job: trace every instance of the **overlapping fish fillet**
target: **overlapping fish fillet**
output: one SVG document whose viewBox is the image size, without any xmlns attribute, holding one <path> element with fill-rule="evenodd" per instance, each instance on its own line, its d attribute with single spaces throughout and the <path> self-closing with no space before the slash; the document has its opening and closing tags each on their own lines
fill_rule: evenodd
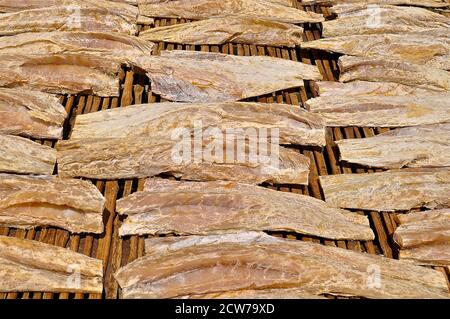
<svg viewBox="0 0 450 319">
<path fill-rule="evenodd" d="M 440 8 L 450 6 L 450 2 L 447 0 L 363 0 L 302 0 L 302 3 L 306 5 L 321 4 L 333 5 L 333 7 L 347 6 L 370 5 L 405 5 L 423 7 L 436 8 Z"/>
<path fill-rule="evenodd" d="M 102 293 L 103 287 L 103 270 L 102 261 L 72 251 L 64 248 L 51 245 L 36 241 L 12 237 L 0 236 L 0 291 L 5 292 L 72 292 L 95 293 Z"/>
<path fill-rule="evenodd" d="M 336 207 L 355 209 L 382 211 L 411 210 L 410 209 L 423 207 L 430 208 L 443 208 L 450 207 L 450 199 L 448 195 L 450 190 L 450 171 L 446 168 L 419 168 L 417 169 L 405 169 L 365 174 L 347 174 L 324 176 L 320 176 L 320 183 L 324 192 L 326 202 Z"/>
<path fill-rule="evenodd" d="M 231 129 L 253 131 L 267 129 L 268 138 L 273 133 L 277 134 L 281 144 L 292 144 L 325 146 L 325 128 L 324 123 L 319 115 L 308 112 L 298 106 L 282 104 L 273 104 L 242 102 L 212 103 L 177 103 L 163 102 L 149 104 L 135 105 L 124 108 L 118 108 L 77 116 L 71 138 L 99 138 L 107 136 L 111 138 L 120 138 L 145 135 L 150 137 L 161 136 L 170 137 L 175 129 L 185 129 L 193 134 L 195 129 L 200 129 L 206 134 L 205 130 L 217 128 L 224 132 Z"/>
<path fill-rule="evenodd" d="M 103 233 L 103 220 L 102 216 L 105 202 L 104 198 L 94 185 L 86 181 L 71 179 L 66 179 L 53 176 L 28 176 L 4 174 L 0 174 L 0 218 L 0 224 L 18 228 L 26 229 L 41 226 L 53 226 L 62 228 L 75 233 Z"/>
<path fill-rule="evenodd" d="M 444 274 L 406 262 L 391 259 L 318 244 L 309 242 L 295 241 L 278 238 L 268 238 L 262 242 L 250 244 L 246 241 L 235 243 L 219 242 L 215 244 L 193 246 L 165 254 L 144 256 L 120 269 L 115 276 L 122 289 L 124 298 L 170 298 L 203 294 L 227 293 L 232 295 L 234 291 L 253 289 L 252 290 L 291 288 L 302 288 L 316 295 L 328 294 L 346 296 L 357 296 L 369 298 L 450 298 Z M 380 271 L 381 289 L 367 284 L 367 273 L 376 266 Z"/>
<path fill-rule="evenodd" d="M 369 240 L 373 239 L 373 233 L 369 225 L 367 217 L 354 213 L 330 207 L 320 200 L 307 196 L 275 191 L 261 187 L 230 182 L 181 182 L 166 180 L 151 179 L 146 182 L 145 190 L 121 199 L 117 202 L 117 212 L 127 216 L 119 231 L 120 235 L 149 234 L 167 234 L 172 233 L 185 235 L 190 234 L 204 235 L 211 234 L 220 234 L 245 230 L 257 230 L 292 231 L 304 234 L 336 239 L 354 239 Z M 195 236 L 188 239 L 196 241 Z"/>
<path fill-rule="evenodd" d="M 304 85 L 304 80 L 321 80 L 322 76 L 316 66 L 283 59 L 260 56 L 234 56 L 225 54 L 194 51 L 162 51 L 160 56 L 145 57 L 138 59 L 138 64 L 144 69 L 151 80 L 152 91 L 168 100 L 184 102 L 219 102 L 234 101 L 270 93 L 280 90 Z"/>
<path fill-rule="evenodd" d="M 150 4 L 161 3 L 165 3 L 171 1 L 180 1 L 178 0 L 137 0 L 138 2 L 138 4 Z M 293 7 L 294 5 L 294 0 L 267 0 L 266 1 L 275 3 L 284 4 L 282 5 Z"/>
</svg>

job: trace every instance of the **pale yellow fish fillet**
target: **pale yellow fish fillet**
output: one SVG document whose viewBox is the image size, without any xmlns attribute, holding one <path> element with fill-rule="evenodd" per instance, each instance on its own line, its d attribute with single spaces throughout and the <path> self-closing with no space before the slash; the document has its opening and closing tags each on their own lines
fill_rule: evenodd
<svg viewBox="0 0 450 319">
<path fill-rule="evenodd" d="M 221 243 L 189 247 L 166 254 L 144 256 L 120 269 L 115 276 L 122 289 L 124 298 L 170 298 L 203 294 L 211 294 L 250 289 L 256 290 L 278 288 L 301 288 L 312 292 L 317 295 L 328 294 L 344 296 L 356 296 L 370 298 L 449 298 L 445 275 L 437 271 L 413 265 L 410 263 L 314 243 L 273 238 L 265 234 L 268 238 L 259 243 L 249 244 L 244 241 L 240 243 Z"/>
<path fill-rule="evenodd" d="M 75 179 L 66 179 L 53 176 L 28 176 L 5 174 L 0 174 L 0 218 L 0 224 L 6 226 L 26 229 L 41 226 L 53 226 L 62 228 L 75 233 L 102 233 L 104 228 L 102 215 L 105 203 L 105 199 L 93 184 L 89 182 Z"/>
<path fill-rule="evenodd" d="M 50 175 L 53 173 L 56 162 L 56 151 L 50 147 L 45 145 L 41 145 L 30 140 L 29 139 L 16 136 L 0 134 L 0 172 L 31 174 L 45 174 Z"/>
<path fill-rule="evenodd" d="M 120 235 L 145 234 L 194 234 L 201 235 L 229 233 L 244 230 L 258 230 L 291 231 L 304 234 L 335 239 L 351 239 L 372 240 L 374 235 L 369 225 L 367 217 L 348 211 L 332 208 L 323 201 L 307 196 L 276 191 L 257 186 L 228 182 L 178 182 L 167 180 L 149 179 L 146 184 L 144 191 L 136 193 L 117 201 L 117 210 L 120 214 L 128 216 L 119 230 Z M 195 236 L 188 239 L 195 240 Z"/>
<path fill-rule="evenodd" d="M 382 211 L 388 211 L 407 210 L 424 207 L 432 209 L 450 207 L 450 199 L 448 195 L 450 190 L 450 171 L 446 168 L 419 168 L 415 169 L 406 169 L 364 174 L 347 174 L 324 176 L 319 177 L 320 183 L 324 192 L 326 202 L 333 206 L 343 208 Z"/>
<path fill-rule="evenodd" d="M 181 18 L 199 20 L 213 17 L 224 16 L 243 16 L 263 18 L 282 22 L 299 23 L 311 23 L 324 21 L 323 15 L 312 12 L 307 12 L 281 4 L 277 1 L 253 0 L 225 0 L 221 1 L 211 0 L 176 0 L 160 3 L 155 3 L 139 4 L 140 15 L 152 17 L 175 18 Z"/>
<path fill-rule="evenodd" d="M 225 54 L 194 51 L 176 51 L 162 51 L 160 56 L 145 57 L 138 59 L 138 65 L 144 69 L 151 80 L 151 86 L 152 92 L 159 94 L 166 99 L 174 101 L 187 102 L 219 102 L 234 101 L 270 93 L 280 90 L 304 85 L 304 80 L 319 80 L 323 78 L 316 66 L 278 58 L 259 56 L 234 56 Z"/>
<path fill-rule="evenodd" d="M 5 292 L 72 292 L 95 293 L 102 293 L 103 287 L 103 270 L 102 261 L 97 259 L 92 258 L 65 248 L 55 246 L 36 241 L 12 237 L 0 236 L 0 291 Z"/>
<path fill-rule="evenodd" d="M 161 41 L 173 43 L 200 45 L 204 44 L 213 45 L 217 45 L 227 43 L 237 43 L 261 45 L 294 47 L 299 46 L 302 42 L 303 28 L 292 24 L 277 22 L 259 18 L 245 17 L 221 17 L 163 27 L 159 27 L 150 29 L 140 32 L 139 37 L 152 41 Z"/>
<path fill-rule="evenodd" d="M 175 129 L 184 129 L 192 133 L 196 128 L 202 130 L 205 134 L 214 127 L 224 132 L 228 129 L 256 131 L 264 129 L 269 138 L 274 133 L 278 135 L 280 143 L 285 144 L 314 145 L 325 146 L 325 128 L 324 123 L 319 115 L 308 112 L 300 107 L 295 105 L 242 102 L 210 103 L 179 103 L 163 102 L 130 106 L 125 108 L 118 108 L 81 115 L 77 116 L 71 138 L 101 138 L 106 136 L 110 138 L 119 138 L 135 136 L 161 136 L 170 137 Z"/>
</svg>

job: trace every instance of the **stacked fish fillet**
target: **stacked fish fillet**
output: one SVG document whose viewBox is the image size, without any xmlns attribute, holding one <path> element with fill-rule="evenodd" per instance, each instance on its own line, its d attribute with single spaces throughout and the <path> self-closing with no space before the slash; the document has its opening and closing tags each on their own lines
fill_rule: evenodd
<svg viewBox="0 0 450 319">
<path fill-rule="evenodd" d="M 310 110 L 323 116 L 330 126 L 384 127 L 394 129 L 370 138 L 341 140 L 336 142 L 341 160 L 374 168 L 389 169 L 385 172 L 360 175 L 325 176 L 320 178 L 326 201 L 338 207 L 382 211 L 396 211 L 416 209 L 431 209 L 423 212 L 397 216 L 400 226 L 393 237 L 400 249 L 399 257 L 423 264 L 441 266 L 450 264 L 449 216 L 445 209 L 450 206 L 448 196 L 450 189 L 450 79 L 450 18 L 432 11 L 431 9 L 448 7 L 450 3 L 444 0 L 418 1 L 336 1 L 331 1 L 331 10 L 338 18 L 323 23 L 323 39 L 305 43 L 303 47 L 345 54 L 339 58 L 340 81 L 316 83 L 319 96 L 306 102 Z"/>
</svg>

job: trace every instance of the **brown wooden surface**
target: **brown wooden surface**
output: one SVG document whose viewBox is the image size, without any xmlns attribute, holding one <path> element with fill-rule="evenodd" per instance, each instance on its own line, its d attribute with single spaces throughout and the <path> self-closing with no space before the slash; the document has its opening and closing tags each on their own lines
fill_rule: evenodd
<svg viewBox="0 0 450 319">
<path fill-rule="evenodd" d="M 116 270 L 144 254 L 144 237 L 118 237 L 118 229 L 122 220 L 115 212 L 116 200 L 142 189 L 144 180 L 133 179 L 108 181 L 91 180 L 106 197 L 106 208 L 104 214 L 105 232 L 101 235 L 71 235 L 68 231 L 52 228 L 23 231 L 0 227 L 0 235 L 5 235 L 36 240 L 67 248 L 104 261 L 105 274 L 103 295 L 91 294 L 53 293 L 0 293 L 0 298 L 45 299 L 51 298 L 62 299 L 79 299 L 116 298 L 120 297 L 120 289 L 113 276 Z M 299 151 L 311 159 L 310 182 L 308 186 L 269 186 L 278 190 L 303 194 L 323 199 L 323 194 L 318 181 L 318 176 L 332 174 L 370 172 L 374 170 L 339 162 L 336 148 L 332 141 L 344 138 L 362 138 L 381 133 L 385 129 L 347 127 L 349 128 L 328 128 L 327 133 L 327 145 L 324 149 L 311 147 L 298 147 Z M 165 100 L 152 93 L 149 81 L 146 76 L 133 73 L 130 69 L 125 69 L 119 74 L 122 88 L 120 97 L 102 98 L 95 96 L 65 96 L 61 98 L 69 115 L 64 128 L 64 139 L 69 138 L 76 115 L 89 113 L 116 107 L 125 107 L 132 104 L 161 102 Z M 293 60 L 311 64 L 316 64 L 326 80 L 337 80 L 338 70 L 336 60 L 337 56 L 319 51 L 236 44 L 228 44 L 217 46 L 199 46 L 159 43 L 155 54 L 162 50 L 196 50 L 249 56 L 264 55 Z M 398 252 L 392 240 L 392 234 L 396 227 L 393 213 L 362 212 L 358 213 L 367 215 L 376 236 L 375 241 L 336 241 L 285 233 L 274 233 L 274 235 L 298 239 L 373 254 L 379 254 L 396 259 Z M 306 99 L 315 96 L 311 82 L 306 82 L 305 87 L 280 91 L 272 94 L 250 99 L 247 101 L 273 102 L 302 105 Z M 320 38 L 320 25 L 304 25 L 305 31 L 304 40 L 308 41 Z M 155 19 L 155 26 L 162 26 L 188 22 L 184 19 Z M 328 16 L 327 8 L 298 5 L 308 11 L 322 12 Z M 450 276 L 449 268 L 435 267 Z M 54 141 L 40 141 L 44 144 L 55 146 Z"/>
</svg>

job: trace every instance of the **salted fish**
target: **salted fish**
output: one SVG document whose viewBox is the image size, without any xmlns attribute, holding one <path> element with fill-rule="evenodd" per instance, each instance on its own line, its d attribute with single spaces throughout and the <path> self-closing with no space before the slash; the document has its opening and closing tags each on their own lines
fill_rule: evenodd
<svg viewBox="0 0 450 319">
<path fill-rule="evenodd" d="M 434 266 L 442 266 L 446 267 L 450 266 L 450 245 L 447 241 L 447 243 L 442 243 L 432 244 L 402 249 L 399 252 L 399 258 L 404 260 L 408 260 L 421 265 Z"/>
<path fill-rule="evenodd" d="M 367 57 L 341 56 L 338 61 L 340 72 L 339 82 L 348 82 L 358 80 L 377 82 L 393 82 L 435 91 L 450 91 L 450 72 L 432 67 L 428 66 L 420 65 L 398 60 L 394 60 L 381 57 Z"/>
<path fill-rule="evenodd" d="M 123 267 L 114 275 L 122 289 L 124 298 L 171 298 L 183 296 L 229 292 L 249 289 L 296 288 L 306 289 L 316 295 L 328 294 L 343 296 L 357 296 L 369 298 L 449 298 L 445 275 L 440 272 L 411 264 L 411 263 L 324 245 L 308 242 L 290 240 L 263 235 L 267 238 L 260 243 L 250 244 L 245 241 L 241 243 L 222 243 L 194 246 L 166 254 L 144 256 Z"/>
<path fill-rule="evenodd" d="M 245 230 L 254 230 L 293 231 L 298 233 L 336 239 L 372 240 L 374 236 L 366 216 L 351 212 L 330 207 L 323 201 L 307 196 L 276 191 L 257 186 L 248 185 L 231 182 L 180 182 L 167 180 L 151 179 L 146 182 L 144 191 L 138 192 L 119 200 L 116 208 L 119 214 L 127 216 L 119 231 L 120 235 L 166 234 L 197 235 L 220 234 Z M 196 241 L 195 237 L 189 239 Z"/>
<path fill-rule="evenodd" d="M 114 59 L 122 63 L 132 64 L 136 57 L 142 56 L 151 55 L 154 44 L 144 39 L 119 33 L 89 32 L 80 32 L 74 31 L 70 32 L 56 31 L 51 32 L 38 32 L 24 33 L 7 37 L 0 37 L 0 54 L 13 54 L 38 55 L 61 54 L 86 54 L 99 56 L 103 58 Z"/>
<path fill-rule="evenodd" d="M 421 126 L 401 128 L 377 135 L 377 136 L 361 139 L 346 139 L 335 142 L 338 146 L 341 160 L 372 167 L 387 168 L 418 167 L 450 167 L 450 124 L 438 124 L 436 125 Z"/>
<path fill-rule="evenodd" d="M 144 69 L 151 80 L 151 86 L 152 92 L 159 94 L 164 98 L 172 101 L 189 102 L 220 102 L 235 101 L 251 97 L 262 95 L 289 88 L 304 86 L 304 80 L 319 80 L 323 78 L 316 66 L 278 58 L 259 56 L 236 56 L 218 53 L 174 50 L 175 51 L 162 51 L 160 56 L 155 56 L 139 58 L 137 63 Z"/>
<path fill-rule="evenodd" d="M 3 172 L 29 174 L 41 174 L 52 175 L 56 162 L 56 150 L 48 146 L 39 144 L 26 138 L 16 136 L 0 134 L 0 171 Z"/>
<path fill-rule="evenodd" d="M 433 34 L 434 30 L 441 30 L 438 32 L 447 33 L 450 31 L 450 18 L 423 8 L 413 7 L 403 7 L 387 5 L 374 6 L 368 5 L 362 5 L 358 6 L 345 6 L 345 10 L 337 11 L 339 18 L 323 22 L 322 37 L 331 37 L 361 34 L 371 34 L 394 33 L 398 34 L 420 32 L 427 32 Z M 337 7 L 333 7 L 335 11 Z"/>
<path fill-rule="evenodd" d="M 50 93 L 63 94 L 75 94 L 87 92 L 101 96 L 119 96 L 119 80 L 117 75 L 121 67 L 121 64 L 111 59 L 107 59 L 97 56 L 82 54 L 52 54 L 35 56 L 29 55 L 4 54 L 0 56 L 2 62 L 0 65 L 0 86 L 38 90 Z"/>
<path fill-rule="evenodd" d="M 103 268 L 102 261 L 75 252 L 68 249 L 32 240 L 4 236 L 0 236 L 0 292 L 63 292 L 102 293 L 103 287 Z"/>
<path fill-rule="evenodd" d="M 445 123 L 450 122 L 450 94 L 446 93 L 433 92 L 425 95 L 410 94 L 394 95 L 373 94 L 324 96 L 317 97 L 306 101 L 306 104 L 310 111 L 318 113 L 325 119 L 327 126 L 345 127 L 347 126 L 370 127 L 399 127 Z"/>
<path fill-rule="evenodd" d="M 164 102 L 129 106 L 125 108 L 118 108 L 81 115 L 77 116 L 71 137 L 75 139 L 82 138 L 101 138 L 107 136 L 111 138 L 121 138 L 135 136 L 163 136 L 170 137 L 175 129 L 185 129 L 194 134 L 194 130 L 202 130 L 205 135 L 209 129 L 217 128 L 222 132 L 232 129 L 254 129 L 255 133 L 259 130 L 265 129 L 270 138 L 272 131 L 278 133 L 280 144 L 290 144 L 326 146 L 324 123 L 319 115 L 311 113 L 296 105 L 255 103 L 247 102 L 203 103 L 176 103 Z"/>
<path fill-rule="evenodd" d="M 58 98 L 49 94 L 36 91 L 32 91 L 21 89 L 0 88 L 0 134 L 6 134 L 21 135 L 35 138 L 58 139 L 62 138 L 63 124 L 67 115 L 64 106 L 60 103 Z"/>
<path fill-rule="evenodd" d="M 450 170 L 447 168 L 419 168 L 417 169 L 405 169 L 365 174 L 345 174 L 325 176 L 320 176 L 320 183 L 324 192 L 326 202 L 333 206 L 343 208 L 382 211 L 408 210 L 423 207 L 432 209 L 450 207 L 450 199 L 448 195 L 450 191 Z"/>
<path fill-rule="evenodd" d="M 138 2 L 138 4 L 146 4 L 165 3 L 171 1 L 180 1 L 178 0 L 137 0 Z M 296 0 L 264 0 L 269 2 L 278 3 L 286 6 L 293 7 L 294 5 L 294 1 Z"/>
<path fill-rule="evenodd" d="M 256 184 L 264 182 L 275 183 L 300 184 L 307 185 L 309 172 L 309 158 L 303 155 L 297 150 L 282 147 L 265 139 L 245 138 L 240 134 L 199 139 L 195 142 L 188 132 L 179 131 L 182 133 L 173 139 L 169 137 L 136 136 L 121 138 L 75 139 L 58 142 L 57 147 L 57 156 L 59 175 L 65 177 L 81 177 L 105 179 L 136 178 L 155 176 L 163 173 L 187 180 L 207 181 L 212 180 L 230 180 Z M 257 151 L 253 147 L 258 144 L 265 146 L 267 151 Z M 236 146 L 243 152 L 235 152 Z"/>
<path fill-rule="evenodd" d="M 327 298 L 314 294 L 314 291 L 309 291 L 308 289 L 298 288 L 275 288 L 273 289 L 249 289 L 232 291 L 211 293 L 199 295 L 198 294 L 194 294 L 186 296 L 176 297 L 179 299 L 327 299 Z"/>
<path fill-rule="evenodd" d="M 63 6 L 47 7 L 0 14 L 0 34 L 1 36 L 30 32 L 69 31 L 113 32 L 134 35 L 137 33 L 137 29 L 136 18 L 132 19 L 127 15 L 111 11 L 108 7 L 86 6 L 75 6 Z"/>
<path fill-rule="evenodd" d="M 62 228 L 75 233 L 103 233 L 103 220 L 102 216 L 105 203 L 105 199 L 93 184 L 89 182 L 75 179 L 66 179 L 53 176 L 29 176 L 6 174 L 0 174 L 0 224 L 6 226 L 27 229 L 42 226 L 53 226 Z"/>
<path fill-rule="evenodd" d="M 302 44 L 302 48 L 306 48 L 317 49 L 341 53 L 347 55 L 365 57 L 385 57 L 389 59 L 396 59 L 422 65 L 445 70 L 450 70 L 450 37 L 437 37 L 433 33 L 425 34 L 413 34 L 387 34 L 355 35 L 327 38 L 306 42 Z"/>
<path fill-rule="evenodd" d="M 306 5 L 323 4 L 333 5 L 333 7 L 338 6 L 345 5 L 349 6 L 366 5 L 405 5 L 423 7 L 436 8 L 440 8 L 450 6 L 449 0 L 302 0 L 302 3 Z"/>
<path fill-rule="evenodd" d="M 228 17 L 214 18 L 168 26 L 149 29 L 140 33 L 139 37 L 147 40 L 156 42 L 160 41 L 174 43 L 198 45 L 218 45 L 226 43 L 239 43 L 261 45 L 294 47 L 299 46 L 302 42 L 303 28 L 292 24 L 277 22 L 259 18 L 247 17 Z"/>
<path fill-rule="evenodd" d="M 294 23 L 316 23 L 324 21 L 323 15 L 312 12 L 308 12 L 284 5 L 276 1 L 254 0 L 225 0 L 221 1 L 209 0 L 175 0 L 162 3 L 149 3 L 139 4 L 140 15 L 152 17 L 173 18 L 181 18 L 199 20 L 213 17 L 224 16 L 242 16 L 262 18 L 276 21 Z"/>
</svg>

